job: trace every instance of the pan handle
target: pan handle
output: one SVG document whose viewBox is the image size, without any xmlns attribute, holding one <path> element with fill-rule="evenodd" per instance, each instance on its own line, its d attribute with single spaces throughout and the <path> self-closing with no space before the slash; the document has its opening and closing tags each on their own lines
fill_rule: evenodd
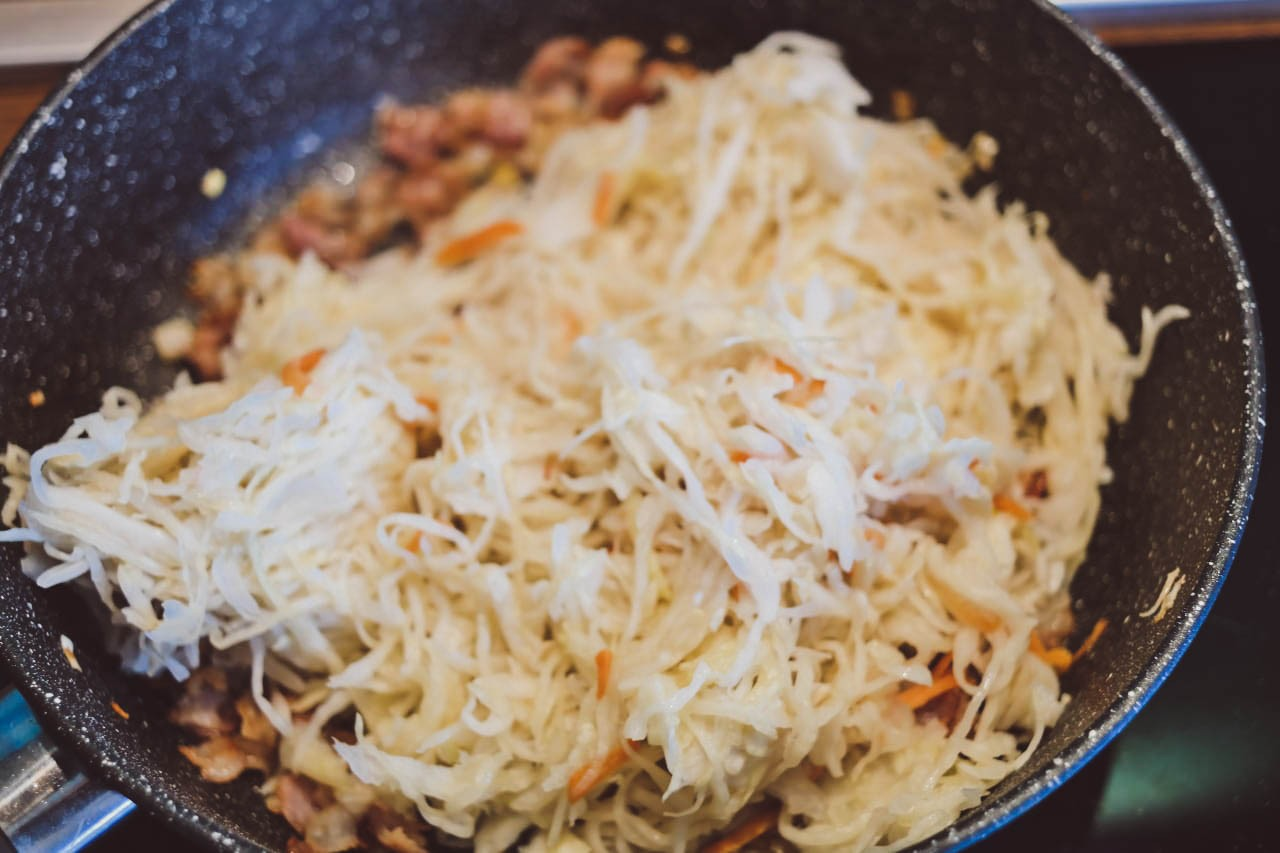
<svg viewBox="0 0 1280 853">
<path fill-rule="evenodd" d="M 80 850 L 133 810 L 134 802 L 88 779 L 61 750 L 41 730 L 17 689 L 9 688 L 0 693 L 0 834 L 0 848 L 5 841 L 20 853 L 49 853 Z"/>
</svg>

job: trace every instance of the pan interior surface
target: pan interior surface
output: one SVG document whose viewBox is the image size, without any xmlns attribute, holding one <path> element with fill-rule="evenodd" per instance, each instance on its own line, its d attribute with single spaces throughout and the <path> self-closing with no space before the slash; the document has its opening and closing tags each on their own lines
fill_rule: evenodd
<svg viewBox="0 0 1280 853">
<path fill-rule="evenodd" d="M 318 0 L 306 9 L 278 0 L 169 0 L 144 13 L 87 62 L 27 127 L 0 167 L 0 438 L 29 448 L 57 437 L 73 417 L 96 408 L 102 391 L 114 383 L 158 393 L 174 376 L 150 346 L 150 328 L 182 308 L 186 273 L 193 259 L 241 238 L 245 222 L 315 174 L 331 151 L 355 147 L 368 137 L 372 107 L 385 95 L 416 101 L 468 84 L 511 81 L 537 44 L 555 34 L 632 35 L 656 47 L 671 32 L 688 36 L 698 65 L 715 68 L 777 29 L 798 29 L 833 39 L 886 115 L 889 90 L 905 89 L 953 142 L 986 130 L 1002 145 L 994 176 L 1004 195 L 1047 213 L 1058 247 L 1086 276 L 1108 270 L 1114 281 L 1113 318 L 1134 342 L 1142 305 L 1184 304 L 1193 318 L 1166 331 L 1148 375 L 1136 386 L 1130 422 L 1114 428 L 1108 450 L 1114 473 L 1088 559 L 1072 585 L 1079 626 L 1106 616 L 1112 625 L 1096 650 L 1064 682 L 1074 700 L 1029 763 L 991 791 L 984 804 L 922 850 L 974 841 L 1061 783 L 1138 709 L 1175 663 L 1223 579 L 1247 512 L 1261 439 L 1261 341 L 1244 268 L 1212 192 L 1177 136 L 1112 59 L 1040 4 L 983 0 L 733 2 L 677 3 L 373 0 L 361 4 Z M 282 848 L 290 831 L 265 810 L 251 781 L 208 785 L 176 750 L 178 731 L 166 720 L 167 687 L 124 676 L 102 646 L 98 623 L 73 596 L 40 592 L 20 574 L 17 545 L 0 549 L 0 655 L 48 730 L 77 753 L 95 775 L 212 846 Z M 1139 617 L 1174 568 L 1187 578 L 1174 612 L 1159 622 Z M 227 191 L 214 202 L 200 194 L 201 176 L 215 166 L 230 176 Z M 85 672 L 67 667 L 58 636 L 71 636 Z M 40 388 L 49 402 L 37 409 L 26 405 L 27 392 Z"/>
</svg>

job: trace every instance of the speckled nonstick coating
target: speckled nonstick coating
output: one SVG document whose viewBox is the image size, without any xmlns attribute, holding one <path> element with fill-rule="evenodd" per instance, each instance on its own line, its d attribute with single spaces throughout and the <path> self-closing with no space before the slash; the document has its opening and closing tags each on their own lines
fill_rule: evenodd
<svg viewBox="0 0 1280 853">
<path fill-rule="evenodd" d="M 1043 3 L 969 0 L 739 2 L 673 0 L 515 3 L 503 0 L 374 0 L 365 3 L 171 0 L 146 10 L 83 64 L 23 131 L 0 165 L 0 438 L 30 447 L 57 437 L 72 417 L 97 407 L 100 392 L 115 382 L 158 393 L 173 375 L 148 344 L 148 328 L 183 306 L 183 276 L 193 258 L 237 239 L 248 217 L 314 172 L 331 150 L 358 145 L 368 134 L 371 107 L 383 94 L 422 99 L 466 83 L 511 81 L 536 44 L 555 33 L 633 34 L 657 46 L 670 31 L 689 35 L 697 62 L 713 68 L 778 28 L 805 29 L 841 43 L 851 68 L 885 105 L 889 88 L 906 88 L 953 141 L 986 129 L 1002 142 L 996 177 L 1006 194 L 1048 214 L 1062 251 L 1087 275 L 1109 269 L 1116 283 L 1113 316 L 1133 341 L 1141 305 L 1186 304 L 1194 317 L 1165 332 L 1150 372 L 1137 388 L 1131 421 L 1115 430 L 1109 445 L 1115 475 L 1090 553 L 1073 586 L 1081 627 L 1105 615 L 1113 626 L 1065 682 L 1075 699 L 1032 759 L 947 832 L 921 845 L 927 851 L 974 841 L 1021 812 L 1062 783 L 1121 728 L 1166 677 L 1194 633 L 1225 576 L 1248 510 L 1260 453 L 1264 391 L 1257 311 L 1239 252 L 1215 193 L 1177 131 L 1117 59 Z M 0 657 L 50 733 L 79 756 L 90 773 L 163 818 L 216 846 L 281 848 L 289 831 L 265 811 L 249 779 L 227 786 L 205 784 L 175 749 L 178 733 L 165 719 L 164 688 L 122 676 L 101 646 L 93 616 L 68 594 L 40 592 L 20 574 L 16 545 L 0 551 Z M 1188 577 L 1174 612 L 1158 623 L 1136 617 L 1175 567 Z M 201 175 L 215 165 L 230 175 L 226 193 L 213 202 L 199 192 Z M 71 671 L 59 649 L 59 634 L 73 637 L 85 672 Z M 49 401 L 35 410 L 25 400 L 38 387 Z M 109 708 L 114 699 L 131 714 L 127 722 Z"/>
</svg>

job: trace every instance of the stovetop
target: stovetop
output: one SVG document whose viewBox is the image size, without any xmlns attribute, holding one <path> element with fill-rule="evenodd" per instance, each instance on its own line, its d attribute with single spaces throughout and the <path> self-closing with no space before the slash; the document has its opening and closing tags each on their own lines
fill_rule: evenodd
<svg viewBox="0 0 1280 853">
<path fill-rule="evenodd" d="M 1161 691 L 1109 748 L 1032 811 L 972 849 L 982 853 L 1062 853 L 1081 850 L 1156 853 L 1167 851 L 1259 851 L 1280 849 L 1280 570 L 1280 450 L 1265 455 L 1250 524 L 1222 593 L 1195 641 Z M 1280 353 L 1280 86 L 1280 40 L 1132 48 L 1121 54 L 1167 109 L 1205 165 L 1237 229 L 1257 292 L 1266 340 L 1270 342 L 1269 374 L 1280 378 L 1280 367 L 1271 360 Z M 96 853 L 153 849 L 186 849 L 190 844 L 153 819 L 137 813 L 91 848 Z"/>
</svg>

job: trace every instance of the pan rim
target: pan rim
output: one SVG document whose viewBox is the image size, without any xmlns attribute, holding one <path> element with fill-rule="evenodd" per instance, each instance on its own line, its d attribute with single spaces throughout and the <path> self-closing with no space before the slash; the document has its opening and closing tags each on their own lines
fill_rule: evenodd
<svg viewBox="0 0 1280 853">
<path fill-rule="evenodd" d="M 1117 736 L 1163 685 L 1200 629 L 1229 572 L 1244 533 L 1257 484 L 1261 464 L 1266 405 L 1264 346 L 1256 298 L 1244 257 L 1228 215 L 1202 163 L 1175 122 L 1122 59 L 1096 36 L 1049 0 L 1032 0 L 1033 5 L 1080 41 L 1094 57 L 1104 63 L 1130 94 L 1137 98 L 1143 109 L 1173 146 L 1210 215 L 1235 281 L 1244 335 L 1246 382 L 1241 449 L 1227 511 L 1214 540 L 1214 550 L 1190 595 L 1178 621 L 1137 677 L 1120 689 L 1119 697 L 1098 717 L 1093 728 L 1059 752 L 1051 764 L 997 800 L 986 800 L 947 828 L 908 849 L 912 853 L 967 849 L 1031 809 L 1081 770 Z"/>
<path fill-rule="evenodd" d="M 1097 720 L 1094 727 L 1058 754 L 1057 760 L 999 798 L 982 802 L 948 827 L 908 849 L 915 853 L 964 849 L 984 839 L 1043 800 L 1070 779 L 1118 735 L 1164 683 L 1200 629 L 1225 580 L 1241 540 L 1257 484 L 1262 454 L 1266 395 L 1263 339 L 1256 299 L 1246 264 L 1229 218 L 1206 171 L 1179 128 L 1119 56 L 1049 0 L 1029 0 L 1050 26 L 1062 27 L 1110 71 L 1172 145 L 1210 215 L 1229 269 L 1235 278 L 1247 375 L 1242 423 L 1243 435 L 1226 514 L 1214 539 L 1213 551 L 1179 618 L 1154 655 Z M 114 762 L 101 760 L 90 734 L 66 725 L 56 704 L 27 679 L 24 668 L 7 645 L 0 645 L 0 663 L 26 700 L 43 729 L 58 743 L 70 749 L 94 778 L 129 797 L 146 812 L 203 843 L 244 850 L 268 850 L 204 815 L 170 800 Z M 43 101 L 0 156 L 0 185 L 5 183 L 34 138 L 83 79 L 137 31 L 176 4 L 179 0 L 155 0 L 132 16 L 71 69 Z"/>
</svg>

